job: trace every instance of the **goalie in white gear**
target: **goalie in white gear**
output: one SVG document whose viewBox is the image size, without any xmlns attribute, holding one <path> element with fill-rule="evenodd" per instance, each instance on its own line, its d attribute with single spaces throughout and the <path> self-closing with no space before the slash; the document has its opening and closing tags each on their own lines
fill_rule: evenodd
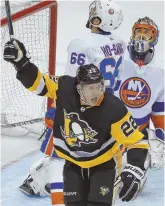
<svg viewBox="0 0 165 206">
<path fill-rule="evenodd" d="M 155 22 L 148 17 L 138 19 L 135 23 L 132 28 L 132 33 L 131 40 L 128 45 L 128 50 L 129 56 L 132 61 L 124 61 L 124 66 L 120 69 L 118 79 L 116 85 L 114 89 L 114 94 L 120 98 L 124 102 L 128 109 L 132 114 L 136 122 L 139 126 L 139 130 L 144 133 L 146 138 L 143 141 L 139 142 L 139 145 L 149 141 L 149 153 L 147 152 L 147 148 L 144 147 L 141 151 L 143 153 L 142 157 L 144 160 L 146 155 L 145 165 L 144 166 L 146 172 L 149 167 L 153 169 L 163 168 L 164 164 L 163 158 L 164 156 L 164 143 L 159 140 L 164 138 L 164 70 L 157 65 L 152 64 L 152 60 L 154 59 L 155 45 L 157 44 L 159 36 L 159 30 Z M 133 176 L 133 171 L 138 169 L 131 166 L 129 161 L 124 168 L 121 174 L 117 179 L 116 183 L 121 182 L 126 183 L 126 177 L 129 171 L 132 175 L 130 178 L 136 177 L 134 182 L 133 180 L 131 185 L 128 184 L 128 187 L 120 191 L 119 196 L 123 201 L 128 201 L 128 197 L 129 198 L 135 199 L 137 195 L 142 189 L 146 181 L 146 173 L 142 175 L 141 171 L 137 172 Z M 133 197 L 131 192 L 137 185 L 140 189 Z M 150 121 L 152 121 L 155 127 L 155 131 L 149 130 L 150 125 Z M 130 155 L 132 156 L 136 155 L 136 152 L 133 154 L 130 148 Z M 128 195 L 126 191 L 130 191 Z M 131 147 L 134 148 L 134 145 Z"/>
<path fill-rule="evenodd" d="M 157 44 L 159 36 L 160 31 L 159 31 L 158 27 L 154 21 L 148 17 L 144 17 L 139 19 L 134 25 L 132 29 L 132 37 L 128 47 L 128 52 L 129 50 L 130 58 L 140 67 L 137 70 L 138 76 L 145 79 L 150 89 L 152 94 L 152 98 L 150 100 L 147 104 L 143 106 L 144 110 L 147 111 L 147 107 L 151 105 L 151 112 L 148 111 L 148 121 L 151 120 L 155 128 L 155 131 L 147 129 L 150 148 L 149 150 L 150 156 L 149 155 L 150 163 L 150 167 L 153 169 L 158 169 L 164 167 L 164 107 L 164 72 L 163 68 L 159 68 L 159 65 L 152 64 L 152 60 L 154 60 L 155 45 Z"/>
</svg>

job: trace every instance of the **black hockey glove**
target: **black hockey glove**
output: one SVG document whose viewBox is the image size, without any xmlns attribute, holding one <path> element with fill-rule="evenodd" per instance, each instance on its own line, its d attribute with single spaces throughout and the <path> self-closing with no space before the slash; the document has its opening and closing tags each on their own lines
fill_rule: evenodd
<svg viewBox="0 0 165 206">
<path fill-rule="evenodd" d="M 117 181 L 116 179 L 115 185 L 122 182 L 123 184 L 123 185 L 119 194 L 119 198 L 123 199 L 121 200 L 127 202 L 131 200 L 135 199 L 141 189 L 141 184 L 143 181 L 144 176 L 145 178 L 145 171 L 136 166 L 130 165 L 132 164 L 127 164 L 124 168 L 120 176 L 118 176 Z"/>
<path fill-rule="evenodd" d="M 9 41 L 5 44 L 4 49 L 4 60 L 9 62 L 13 64 L 15 67 L 17 71 L 21 71 L 25 65 L 29 62 L 29 58 L 26 56 L 27 54 L 26 50 L 23 44 L 19 41 L 15 39 L 14 41 Z"/>
</svg>

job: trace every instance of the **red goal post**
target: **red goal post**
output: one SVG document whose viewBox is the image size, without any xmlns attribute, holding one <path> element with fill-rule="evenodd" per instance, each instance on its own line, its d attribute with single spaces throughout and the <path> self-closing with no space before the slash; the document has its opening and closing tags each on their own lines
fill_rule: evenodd
<svg viewBox="0 0 165 206">
<path fill-rule="evenodd" d="M 16 6 L 11 4 L 11 10 L 13 26 L 15 38 L 19 40 L 24 43 L 26 48 L 30 53 L 32 60 L 40 69 L 42 73 L 46 73 L 51 75 L 55 75 L 56 53 L 57 25 L 57 1 L 40 1 L 30 2 Z M 53 102 L 50 100 L 47 102 L 45 98 L 39 97 L 26 91 L 16 78 L 16 72 L 10 63 L 5 62 L 2 58 L 1 65 L 2 67 L 0 75 L 1 75 L 1 124 L 7 128 L 7 125 L 18 125 L 19 122 L 26 122 L 24 127 L 29 128 L 25 125 L 32 124 L 36 122 L 31 120 L 33 120 L 41 118 L 41 121 L 43 119 L 46 109 Z M 1 17 L 1 41 L 2 45 L 9 40 L 9 36 L 7 24 L 7 19 L 5 14 L 5 10 L 3 7 Z"/>
</svg>

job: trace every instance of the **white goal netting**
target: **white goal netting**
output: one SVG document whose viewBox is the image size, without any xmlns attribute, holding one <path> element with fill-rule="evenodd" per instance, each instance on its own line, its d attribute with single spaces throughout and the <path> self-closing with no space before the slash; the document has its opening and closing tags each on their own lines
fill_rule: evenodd
<svg viewBox="0 0 165 206">
<path fill-rule="evenodd" d="M 22 128 L 29 132 L 35 132 L 41 134 L 43 127 L 43 120 L 47 106 L 47 102 L 46 98 L 37 96 L 33 94 L 26 90 L 16 78 L 16 72 L 13 66 L 9 63 L 3 60 L 3 54 L 1 54 L 1 68 L 0 72 L 1 84 L 1 125 L 2 133 L 7 134 L 12 133 L 13 135 L 19 135 L 18 129 L 16 134 L 13 132 L 12 128 Z M 44 2 L 35 1 L 23 2 L 25 3 L 15 2 L 11 1 L 11 14 L 17 16 L 21 10 L 21 20 L 20 18 L 13 20 L 13 24 L 14 34 L 15 38 L 22 42 L 23 42 L 31 57 L 31 61 L 37 65 L 40 69 L 42 73 L 47 73 L 52 74 L 53 68 L 50 69 L 50 56 L 55 59 L 55 53 L 51 52 L 50 47 L 54 46 L 50 41 L 50 28 L 55 30 L 56 25 L 51 25 L 51 10 L 52 6 L 48 5 L 43 8 Z M 5 9 L 2 1 L 1 6 L 1 44 L 2 52 L 5 42 L 9 41 L 9 35 L 8 28 L 7 24 L 3 21 L 6 16 Z M 31 13 L 27 13 L 27 9 L 32 8 L 37 7 Z M 52 17 L 55 18 L 56 14 Z M 52 3 L 56 3 L 53 0 Z"/>
</svg>

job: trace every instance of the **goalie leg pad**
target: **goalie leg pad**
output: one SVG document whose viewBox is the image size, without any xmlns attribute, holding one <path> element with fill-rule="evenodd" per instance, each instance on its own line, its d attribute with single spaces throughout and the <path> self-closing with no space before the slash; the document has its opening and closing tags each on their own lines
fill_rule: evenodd
<svg viewBox="0 0 165 206">
<path fill-rule="evenodd" d="M 50 189 L 49 172 L 50 158 L 48 157 L 40 160 L 36 163 L 32 165 L 32 166 L 30 169 L 29 174 L 28 176 L 20 187 L 19 187 L 21 191 L 29 195 L 46 196 L 50 196 Z"/>
<path fill-rule="evenodd" d="M 150 165 L 151 169 L 157 170 L 158 169 L 162 168 L 164 165 L 164 154 L 165 156 L 164 148 L 165 144 L 164 143 L 164 131 L 162 129 L 158 128 L 155 131 L 150 129 L 147 130 L 149 139 L 149 144 L 150 148 L 149 151 L 151 160 L 150 161 Z"/>
<path fill-rule="evenodd" d="M 35 194 L 31 186 L 30 185 L 30 184 L 33 180 L 30 174 L 27 178 L 26 180 L 25 178 L 25 180 L 21 186 L 19 187 L 22 192 L 30 196 L 33 195 L 31 196 L 35 195 L 39 195 L 40 194 Z"/>
</svg>

